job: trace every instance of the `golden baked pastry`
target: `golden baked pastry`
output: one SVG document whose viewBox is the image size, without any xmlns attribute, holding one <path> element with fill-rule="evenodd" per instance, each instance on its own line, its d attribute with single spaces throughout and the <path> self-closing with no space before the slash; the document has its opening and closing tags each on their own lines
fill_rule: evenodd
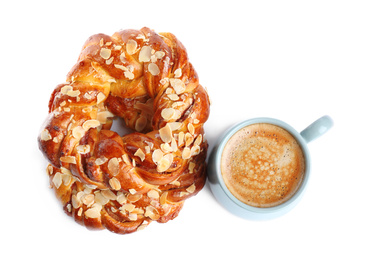
<svg viewBox="0 0 366 260">
<path fill-rule="evenodd" d="M 186 50 L 179 40 L 171 33 L 157 33 L 147 27 L 140 30 L 123 30 L 115 33 L 111 36 L 100 34 L 93 35 L 85 43 L 77 62 L 67 76 L 66 83 L 58 85 L 52 93 L 49 103 L 49 115 L 38 138 L 40 149 L 50 163 L 47 168 L 51 186 L 62 203 L 66 213 L 70 215 L 79 223 L 91 229 L 106 229 L 121 234 L 130 233 L 145 227 L 153 220 L 162 223 L 166 222 L 176 217 L 181 209 L 185 200 L 199 192 L 205 184 L 207 143 L 204 138 L 203 125 L 209 117 L 209 100 L 206 90 L 200 85 L 196 72 L 188 59 Z M 136 132 L 122 136 L 111 130 L 112 120 L 117 117 L 123 118 L 127 126 Z"/>
</svg>

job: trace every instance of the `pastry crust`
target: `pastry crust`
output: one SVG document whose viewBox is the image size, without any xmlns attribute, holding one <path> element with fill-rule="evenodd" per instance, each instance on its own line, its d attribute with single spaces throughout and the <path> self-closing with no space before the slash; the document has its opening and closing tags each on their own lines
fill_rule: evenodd
<svg viewBox="0 0 366 260">
<path fill-rule="evenodd" d="M 205 184 L 207 143 L 204 139 L 203 125 L 209 117 L 209 100 L 206 90 L 200 85 L 196 72 L 188 59 L 186 50 L 174 35 L 167 33 L 157 33 L 147 27 L 140 30 L 122 30 L 110 36 L 103 34 L 92 35 L 85 43 L 77 62 L 67 76 L 66 83 L 58 85 L 52 93 L 49 103 L 49 113 L 38 139 L 40 149 L 50 163 L 47 169 L 51 185 L 62 204 L 66 213 L 74 217 L 77 222 L 91 229 L 106 229 L 120 234 L 131 233 L 148 225 L 151 221 L 166 222 L 176 217 L 181 209 L 185 200 L 199 192 Z M 123 118 L 127 126 L 136 132 L 121 137 L 110 129 L 115 117 Z"/>
</svg>

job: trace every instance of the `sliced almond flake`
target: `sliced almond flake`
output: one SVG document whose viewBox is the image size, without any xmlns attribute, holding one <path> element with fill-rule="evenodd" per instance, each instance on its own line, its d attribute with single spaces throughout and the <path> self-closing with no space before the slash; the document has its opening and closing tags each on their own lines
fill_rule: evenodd
<svg viewBox="0 0 366 260">
<path fill-rule="evenodd" d="M 71 175 L 63 174 L 62 175 L 62 179 L 63 183 L 65 186 L 69 186 L 71 183 L 73 179 Z"/>
<path fill-rule="evenodd" d="M 66 101 L 64 101 L 59 105 L 61 106 L 65 106 L 66 105 Z"/>
<path fill-rule="evenodd" d="M 64 110 L 66 112 L 70 112 L 72 110 L 68 107 L 65 107 Z"/>
<path fill-rule="evenodd" d="M 108 161 L 108 159 L 107 158 L 103 156 L 102 158 L 98 158 L 95 160 L 95 164 L 97 165 L 101 165 Z"/>
<path fill-rule="evenodd" d="M 123 51 L 120 55 L 120 57 L 119 57 L 121 62 L 124 63 L 128 62 L 127 61 L 126 57 L 124 52 Z"/>
<path fill-rule="evenodd" d="M 106 123 L 108 118 L 114 117 L 114 114 L 109 111 L 101 111 L 103 112 L 98 112 L 97 115 L 97 119 L 101 124 L 105 124 Z"/>
<path fill-rule="evenodd" d="M 131 188 L 130 190 L 129 188 L 129 193 L 132 194 L 132 195 L 137 193 L 137 191 L 135 189 Z"/>
<path fill-rule="evenodd" d="M 194 156 L 199 154 L 200 152 L 200 146 L 196 145 L 194 145 L 191 149 L 191 156 Z"/>
<path fill-rule="evenodd" d="M 107 41 L 105 45 L 107 46 L 110 46 L 112 43 L 110 40 L 108 43 Z"/>
<path fill-rule="evenodd" d="M 186 189 L 187 192 L 192 193 L 196 190 L 196 187 L 194 183 Z"/>
<path fill-rule="evenodd" d="M 157 59 L 160 59 L 164 57 L 165 56 L 165 52 L 161 51 L 156 51 L 154 54 Z"/>
<path fill-rule="evenodd" d="M 76 126 L 78 127 L 74 127 L 72 130 L 72 135 L 75 139 L 79 140 L 80 139 L 84 136 L 86 131 L 84 129 L 82 126 Z"/>
<path fill-rule="evenodd" d="M 164 155 L 162 159 L 158 162 L 157 169 L 158 172 L 164 172 L 169 169 L 172 163 L 174 158 L 172 154 L 167 154 L 165 155 Z"/>
<path fill-rule="evenodd" d="M 47 141 L 52 139 L 52 137 L 49 131 L 47 130 L 49 129 L 45 129 L 42 131 L 40 136 L 42 141 Z"/>
<path fill-rule="evenodd" d="M 187 159 L 191 158 L 191 150 L 187 147 L 185 147 L 182 152 L 182 159 Z"/>
<path fill-rule="evenodd" d="M 132 159 L 132 166 L 135 167 L 136 167 L 136 163 L 135 159 Z"/>
<path fill-rule="evenodd" d="M 134 194 L 129 193 L 127 196 L 127 200 L 132 203 L 134 203 L 141 199 L 143 195 L 141 194 L 136 193 Z"/>
<path fill-rule="evenodd" d="M 67 204 L 67 206 L 66 207 L 68 212 L 71 213 L 72 209 L 72 208 L 71 204 Z"/>
<path fill-rule="evenodd" d="M 174 131 L 180 129 L 182 127 L 182 123 L 180 122 L 172 122 L 168 123 L 172 131 Z"/>
<path fill-rule="evenodd" d="M 175 180 L 173 181 L 169 184 L 174 185 L 179 187 L 181 183 L 177 180 Z"/>
<path fill-rule="evenodd" d="M 152 149 L 148 146 L 143 147 L 145 148 L 145 152 L 146 154 L 150 154 L 151 150 Z"/>
<path fill-rule="evenodd" d="M 169 94 L 167 95 L 170 100 L 175 101 L 179 100 L 179 96 L 176 94 Z"/>
<path fill-rule="evenodd" d="M 165 153 L 172 152 L 173 150 L 169 144 L 165 143 L 164 143 L 160 145 L 161 150 Z M 173 138 L 172 140 L 174 140 Z"/>
<path fill-rule="evenodd" d="M 188 147 L 189 146 L 193 143 L 194 139 L 192 135 L 190 133 L 186 133 L 185 136 L 185 145 Z"/>
<path fill-rule="evenodd" d="M 61 187 L 62 181 L 62 174 L 60 172 L 56 172 L 52 180 L 53 183 L 57 190 L 58 188 L 59 190 L 60 185 Z"/>
<path fill-rule="evenodd" d="M 101 123 L 97 120 L 93 119 L 89 120 L 88 120 L 83 123 L 82 128 L 86 131 L 87 131 L 91 128 L 95 128 L 99 126 L 100 124 Z"/>
<path fill-rule="evenodd" d="M 133 204 L 127 203 L 129 204 L 125 204 L 119 209 L 124 212 L 126 212 L 124 211 L 131 212 L 135 209 L 136 206 Z"/>
<path fill-rule="evenodd" d="M 117 50 L 121 50 L 122 48 L 122 46 L 121 45 L 118 45 L 114 46 L 114 49 Z"/>
<path fill-rule="evenodd" d="M 160 80 L 159 83 L 164 86 L 164 85 L 168 84 L 169 80 L 169 78 L 164 78 Z"/>
<path fill-rule="evenodd" d="M 189 173 L 193 173 L 193 171 L 196 165 L 194 162 L 190 162 L 189 165 L 188 170 L 189 168 Z"/>
<path fill-rule="evenodd" d="M 125 71 L 124 74 L 125 77 L 130 80 L 133 80 L 135 76 L 134 75 L 133 73 L 129 71 Z"/>
<path fill-rule="evenodd" d="M 90 206 L 93 204 L 94 204 L 94 194 L 87 194 L 82 197 L 81 198 L 81 202 L 87 206 L 89 207 Z"/>
<path fill-rule="evenodd" d="M 80 145 L 76 147 L 77 152 L 81 154 L 86 154 L 90 152 L 90 145 Z"/>
<path fill-rule="evenodd" d="M 110 58 L 111 54 L 111 50 L 106 48 L 101 48 L 100 52 L 100 56 L 104 59 L 106 59 L 106 60 Z"/>
<path fill-rule="evenodd" d="M 60 91 L 61 91 L 62 94 L 67 95 L 67 94 L 69 91 L 73 91 L 73 87 L 69 85 L 66 85 L 62 87 Z"/>
<path fill-rule="evenodd" d="M 104 40 L 105 39 L 101 38 L 99 44 L 101 48 L 104 44 Z"/>
<path fill-rule="evenodd" d="M 121 189 L 121 185 L 119 180 L 117 178 L 113 177 L 113 178 L 109 180 L 109 183 L 111 187 L 113 190 L 117 190 L 117 191 Z"/>
<path fill-rule="evenodd" d="M 180 78 L 182 75 L 182 69 L 180 68 L 176 69 L 174 72 L 175 78 Z"/>
<path fill-rule="evenodd" d="M 138 132 L 140 132 L 144 130 L 147 124 L 147 120 L 146 116 L 141 115 L 136 121 L 135 126 L 135 130 Z"/>
<path fill-rule="evenodd" d="M 154 199 L 159 199 L 159 192 L 155 190 L 150 190 L 147 194 L 148 197 Z"/>
<path fill-rule="evenodd" d="M 151 58 L 152 54 L 152 48 L 149 46 L 143 46 L 140 51 L 139 56 L 139 61 L 142 62 L 149 62 Z"/>
<path fill-rule="evenodd" d="M 160 149 L 156 149 L 156 151 L 155 149 L 152 155 L 152 159 L 156 165 L 161 159 L 162 159 L 164 154 L 163 153 Z"/>
<path fill-rule="evenodd" d="M 179 195 L 181 197 L 191 194 L 187 192 L 180 192 Z"/>
<path fill-rule="evenodd" d="M 128 217 L 130 221 L 136 221 L 138 219 L 138 215 L 135 213 L 129 213 Z"/>
<path fill-rule="evenodd" d="M 174 89 L 177 95 L 178 93 L 178 95 L 184 92 L 186 88 L 186 87 L 183 81 L 179 79 L 171 79 L 173 78 L 169 79 L 171 85 Z"/>
<path fill-rule="evenodd" d="M 101 216 L 100 211 L 102 209 L 100 209 L 96 207 L 92 207 L 85 211 L 85 216 L 88 218 L 99 218 Z"/>
<path fill-rule="evenodd" d="M 173 138 L 171 142 L 171 146 L 172 152 L 176 152 L 178 150 L 178 146 L 176 140 Z"/>
<path fill-rule="evenodd" d="M 185 103 L 181 101 L 176 101 L 178 102 L 174 102 L 172 105 L 173 108 L 175 108 L 180 106 L 184 106 L 185 104 Z"/>
<path fill-rule="evenodd" d="M 201 133 L 200 135 L 198 135 L 194 143 L 195 146 L 199 146 L 202 142 L 202 140 L 203 138 Z"/>
<path fill-rule="evenodd" d="M 101 193 L 106 199 L 111 200 L 116 200 L 117 197 L 116 194 L 115 194 L 109 189 L 104 189 L 106 190 L 101 190 Z"/>
<path fill-rule="evenodd" d="M 135 153 L 134 155 L 140 158 L 142 162 L 145 160 L 145 153 L 139 148 Z"/>
<path fill-rule="evenodd" d="M 120 192 L 117 193 L 117 197 L 116 199 L 118 203 L 123 204 L 127 202 L 127 199 L 124 193 Z"/>
<path fill-rule="evenodd" d="M 114 58 L 115 57 L 113 57 L 109 58 L 107 61 L 106 59 L 106 64 L 109 65 L 113 62 Z"/>
<path fill-rule="evenodd" d="M 122 160 L 128 165 L 131 165 L 131 162 L 128 155 L 127 154 L 123 154 L 122 156 Z"/>
<path fill-rule="evenodd" d="M 80 208 L 77 213 L 78 216 L 81 217 L 83 212 L 83 208 Z"/>
<path fill-rule="evenodd" d="M 169 87 L 169 88 L 166 89 L 166 94 L 169 94 L 167 95 L 172 94 L 173 94 L 173 89 Z"/>
<path fill-rule="evenodd" d="M 161 205 L 163 205 L 167 203 L 167 198 L 168 192 L 163 192 L 161 196 L 160 195 L 160 200 L 159 201 Z"/>
<path fill-rule="evenodd" d="M 148 217 L 152 219 L 153 220 L 158 220 L 160 217 L 158 210 L 152 206 L 147 206 L 145 210 L 145 217 Z"/>
<path fill-rule="evenodd" d="M 161 138 L 163 142 L 170 143 L 172 139 L 172 131 L 169 124 L 166 124 L 163 128 L 159 129 L 160 138 Z"/>
<path fill-rule="evenodd" d="M 81 207 L 82 203 L 80 200 L 81 199 L 76 196 L 76 195 L 72 195 L 71 201 L 73 208 L 77 209 L 77 208 Z"/>
<path fill-rule="evenodd" d="M 51 164 L 49 164 L 46 168 L 46 172 L 50 177 L 53 173 L 53 168 Z"/>
<path fill-rule="evenodd" d="M 194 119 L 193 122 L 195 124 L 199 124 L 200 120 L 196 119 Z"/>
<path fill-rule="evenodd" d="M 119 163 L 118 158 L 114 157 L 115 158 L 111 158 L 108 163 L 108 169 L 113 176 L 115 176 L 119 174 Z"/>
<path fill-rule="evenodd" d="M 178 146 L 180 146 L 184 144 L 184 140 L 185 136 L 184 132 L 179 132 L 178 139 Z"/>
<path fill-rule="evenodd" d="M 188 131 L 193 135 L 194 135 L 195 129 L 192 123 L 189 123 L 188 126 Z"/>
<path fill-rule="evenodd" d="M 65 157 L 61 157 L 60 160 L 62 162 L 74 164 L 76 164 L 76 160 L 74 156 L 63 156 Z"/>
<path fill-rule="evenodd" d="M 173 118 L 175 114 L 175 109 L 171 108 L 164 108 L 161 112 L 161 116 L 167 121 Z"/>
<path fill-rule="evenodd" d="M 114 64 L 114 68 L 115 67 L 124 71 L 128 71 L 127 67 L 123 66 L 124 65 Z"/>
<path fill-rule="evenodd" d="M 101 103 L 102 102 L 106 99 L 106 97 L 103 92 L 99 92 L 97 96 L 97 104 Z"/>
<path fill-rule="evenodd" d="M 148 70 L 151 74 L 151 75 L 155 76 L 159 74 L 160 72 L 160 70 L 158 66 L 154 63 L 150 63 L 148 66 Z"/>
<path fill-rule="evenodd" d="M 109 201 L 109 199 L 104 196 L 101 191 L 97 191 L 94 193 L 95 197 L 95 202 L 101 204 L 99 205 L 104 205 L 108 203 Z"/>
<path fill-rule="evenodd" d="M 126 50 L 129 55 L 134 55 L 132 54 L 136 53 L 137 49 L 137 42 L 134 40 L 130 39 L 126 44 Z"/>
</svg>

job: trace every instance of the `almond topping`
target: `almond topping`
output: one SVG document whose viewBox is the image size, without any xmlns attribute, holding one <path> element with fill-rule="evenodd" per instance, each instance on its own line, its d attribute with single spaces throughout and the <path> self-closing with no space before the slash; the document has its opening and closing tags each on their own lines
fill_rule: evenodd
<svg viewBox="0 0 366 260">
<path fill-rule="evenodd" d="M 88 145 L 80 145 L 76 147 L 77 152 L 81 154 L 86 154 L 90 152 L 90 146 Z"/>
<path fill-rule="evenodd" d="M 152 159 L 156 165 L 163 157 L 163 153 L 160 149 L 156 149 L 156 151 L 155 149 L 152 155 Z"/>
<path fill-rule="evenodd" d="M 192 123 L 189 123 L 188 126 L 188 131 L 193 135 L 194 135 L 195 129 Z"/>
<path fill-rule="evenodd" d="M 142 162 L 143 161 L 145 160 L 145 153 L 139 148 L 135 153 L 134 155 L 140 158 Z"/>
<path fill-rule="evenodd" d="M 148 197 L 154 199 L 159 199 L 159 192 L 155 190 L 150 190 L 147 194 Z"/>
<path fill-rule="evenodd" d="M 76 164 L 76 160 L 74 156 L 63 156 L 65 157 L 61 157 L 60 160 L 62 162 L 74 164 Z"/>
<path fill-rule="evenodd" d="M 108 163 L 108 169 L 113 176 L 114 176 L 118 175 L 119 171 L 119 162 L 117 158 L 115 157 L 111 159 L 110 159 Z"/>
<path fill-rule="evenodd" d="M 194 139 L 192 135 L 190 133 L 186 133 L 185 136 L 185 145 L 188 147 L 189 146 L 193 143 Z"/>
<path fill-rule="evenodd" d="M 101 48 L 100 52 L 100 56 L 104 59 L 106 59 L 106 60 L 110 58 L 111 54 L 111 50 L 106 48 Z"/>
<path fill-rule="evenodd" d="M 62 174 L 59 172 L 57 172 L 54 176 L 52 180 L 53 183 L 57 190 L 61 185 L 62 183 Z"/>
<path fill-rule="evenodd" d="M 175 109 L 171 108 L 164 108 L 161 113 L 161 116 L 167 121 L 173 118 L 175 114 Z"/>
<path fill-rule="evenodd" d="M 145 217 L 148 217 L 152 219 L 153 220 L 158 220 L 160 218 L 158 210 L 152 206 L 147 206 L 145 212 Z"/>
<path fill-rule="evenodd" d="M 97 104 L 101 103 L 102 102 L 106 99 L 106 96 L 103 94 L 105 93 L 99 92 L 97 96 Z"/>
<path fill-rule="evenodd" d="M 101 165 L 108 161 L 109 160 L 105 157 L 101 157 L 103 158 L 98 158 L 95 160 L 95 164 L 97 165 Z"/>
<path fill-rule="evenodd" d="M 74 138 L 79 140 L 80 139 L 85 135 L 85 131 L 83 127 L 79 126 L 78 126 L 74 128 L 73 127 L 72 134 L 72 135 Z"/>
<path fill-rule="evenodd" d="M 159 74 L 160 72 L 160 70 L 158 66 L 154 63 L 150 63 L 148 66 L 148 70 L 151 74 L 151 75 L 155 76 Z"/>
<path fill-rule="evenodd" d="M 167 125 L 160 129 L 159 128 L 159 133 L 161 138 L 163 142 L 170 143 L 172 139 L 172 131 L 169 124 L 165 124 Z"/>
<path fill-rule="evenodd" d="M 171 85 L 174 89 L 177 95 L 178 93 L 178 95 L 184 92 L 186 88 L 186 87 L 183 81 L 179 79 L 171 79 L 173 78 L 169 79 Z"/>
<path fill-rule="evenodd" d="M 142 62 L 149 62 L 152 54 L 152 48 L 149 46 L 143 46 L 141 49 L 140 53 L 139 54 L 139 61 Z"/>
<path fill-rule="evenodd" d="M 117 196 L 109 189 L 104 189 L 106 190 L 101 190 L 101 194 L 108 200 L 116 200 Z"/>
<path fill-rule="evenodd" d="M 109 183 L 112 189 L 116 190 L 120 190 L 121 189 L 121 185 L 118 179 L 114 177 L 113 178 L 109 180 Z"/>
<path fill-rule="evenodd" d="M 200 146 L 196 145 L 194 145 L 191 150 L 191 156 L 194 156 L 199 154 L 200 152 Z"/>
<path fill-rule="evenodd" d="M 172 122 L 168 123 L 172 131 L 178 130 L 180 127 L 181 129 L 182 123 L 180 122 Z"/>
<path fill-rule="evenodd" d="M 130 80 L 133 80 L 134 78 L 134 74 L 133 73 L 129 71 L 125 71 L 124 74 L 124 76 Z"/>
<path fill-rule="evenodd" d="M 190 162 L 189 165 L 188 169 L 189 167 L 189 173 L 193 173 L 193 171 L 196 165 L 194 162 Z"/>
<path fill-rule="evenodd" d="M 97 115 L 97 119 L 101 124 L 105 124 L 106 123 L 108 118 L 114 117 L 114 114 L 108 111 L 101 111 L 103 112 L 98 112 Z"/>
<path fill-rule="evenodd" d="M 175 78 L 178 78 L 182 76 L 182 72 L 181 68 L 179 68 L 174 71 Z"/>
<path fill-rule="evenodd" d="M 165 155 L 164 155 L 162 159 L 158 162 L 157 169 L 158 172 L 164 172 L 169 169 L 172 163 L 174 158 L 172 154 L 167 154 Z"/>
<path fill-rule="evenodd" d="M 187 147 L 186 146 L 183 150 L 182 155 L 182 159 L 189 159 L 191 156 L 191 150 Z"/>
<path fill-rule="evenodd" d="M 100 212 L 102 208 L 102 206 L 98 204 L 95 203 L 91 208 L 86 211 L 85 212 L 85 216 L 88 218 L 99 218 L 101 216 Z"/>
<path fill-rule="evenodd" d="M 187 192 L 192 193 L 196 190 L 196 187 L 194 183 L 186 189 Z"/>
<path fill-rule="evenodd" d="M 147 124 L 147 119 L 146 117 L 142 115 L 143 116 L 141 116 L 137 119 L 135 124 L 135 128 L 137 132 L 140 132 L 144 130 Z"/>
<path fill-rule="evenodd" d="M 130 39 L 126 44 L 126 50 L 129 55 L 134 55 L 132 54 L 136 53 L 137 49 L 137 42 L 134 40 Z"/>
<path fill-rule="evenodd" d="M 49 129 L 44 129 L 41 133 L 41 134 L 40 136 L 42 141 L 47 141 L 52 139 L 52 137 L 48 130 Z"/>
<path fill-rule="evenodd" d="M 89 120 L 88 120 L 83 123 L 82 128 L 86 131 L 87 131 L 91 128 L 95 128 L 99 126 L 100 124 L 101 123 L 97 120 L 93 119 Z"/>
</svg>

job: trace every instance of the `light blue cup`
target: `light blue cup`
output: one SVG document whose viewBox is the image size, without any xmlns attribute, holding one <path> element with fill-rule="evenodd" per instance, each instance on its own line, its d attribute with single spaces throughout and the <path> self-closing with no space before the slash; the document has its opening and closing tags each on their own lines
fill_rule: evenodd
<svg viewBox="0 0 366 260">
<path fill-rule="evenodd" d="M 230 212 L 242 218 L 253 220 L 266 220 L 276 218 L 283 215 L 288 212 L 296 206 L 303 195 L 309 181 L 311 166 L 310 154 L 308 149 L 307 144 L 319 137 L 329 130 L 333 125 L 332 119 L 328 116 L 323 116 L 314 122 L 301 132 L 297 132 L 293 127 L 282 121 L 272 118 L 256 118 L 244 121 L 238 124 L 226 131 L 221 139 L 213 149 L 209 158 L 208 167 L 208 182 L 211 190 L 216 199 Z M 305 171 L 303 181 L 295 194 L 285 202 L 279 205 L 267 208 L 261 208 L 250 206 L 242 202 L 232 195 L 226 186 L 222 177 L 221 170 L 221 159 L 222 153 L 226 144 L 233 135 L 242 128 L 257 123 L 267 123 L 279 126 L 289 132 L 297 141 L 302 149 L 305 159 Z"/>
</svg>

